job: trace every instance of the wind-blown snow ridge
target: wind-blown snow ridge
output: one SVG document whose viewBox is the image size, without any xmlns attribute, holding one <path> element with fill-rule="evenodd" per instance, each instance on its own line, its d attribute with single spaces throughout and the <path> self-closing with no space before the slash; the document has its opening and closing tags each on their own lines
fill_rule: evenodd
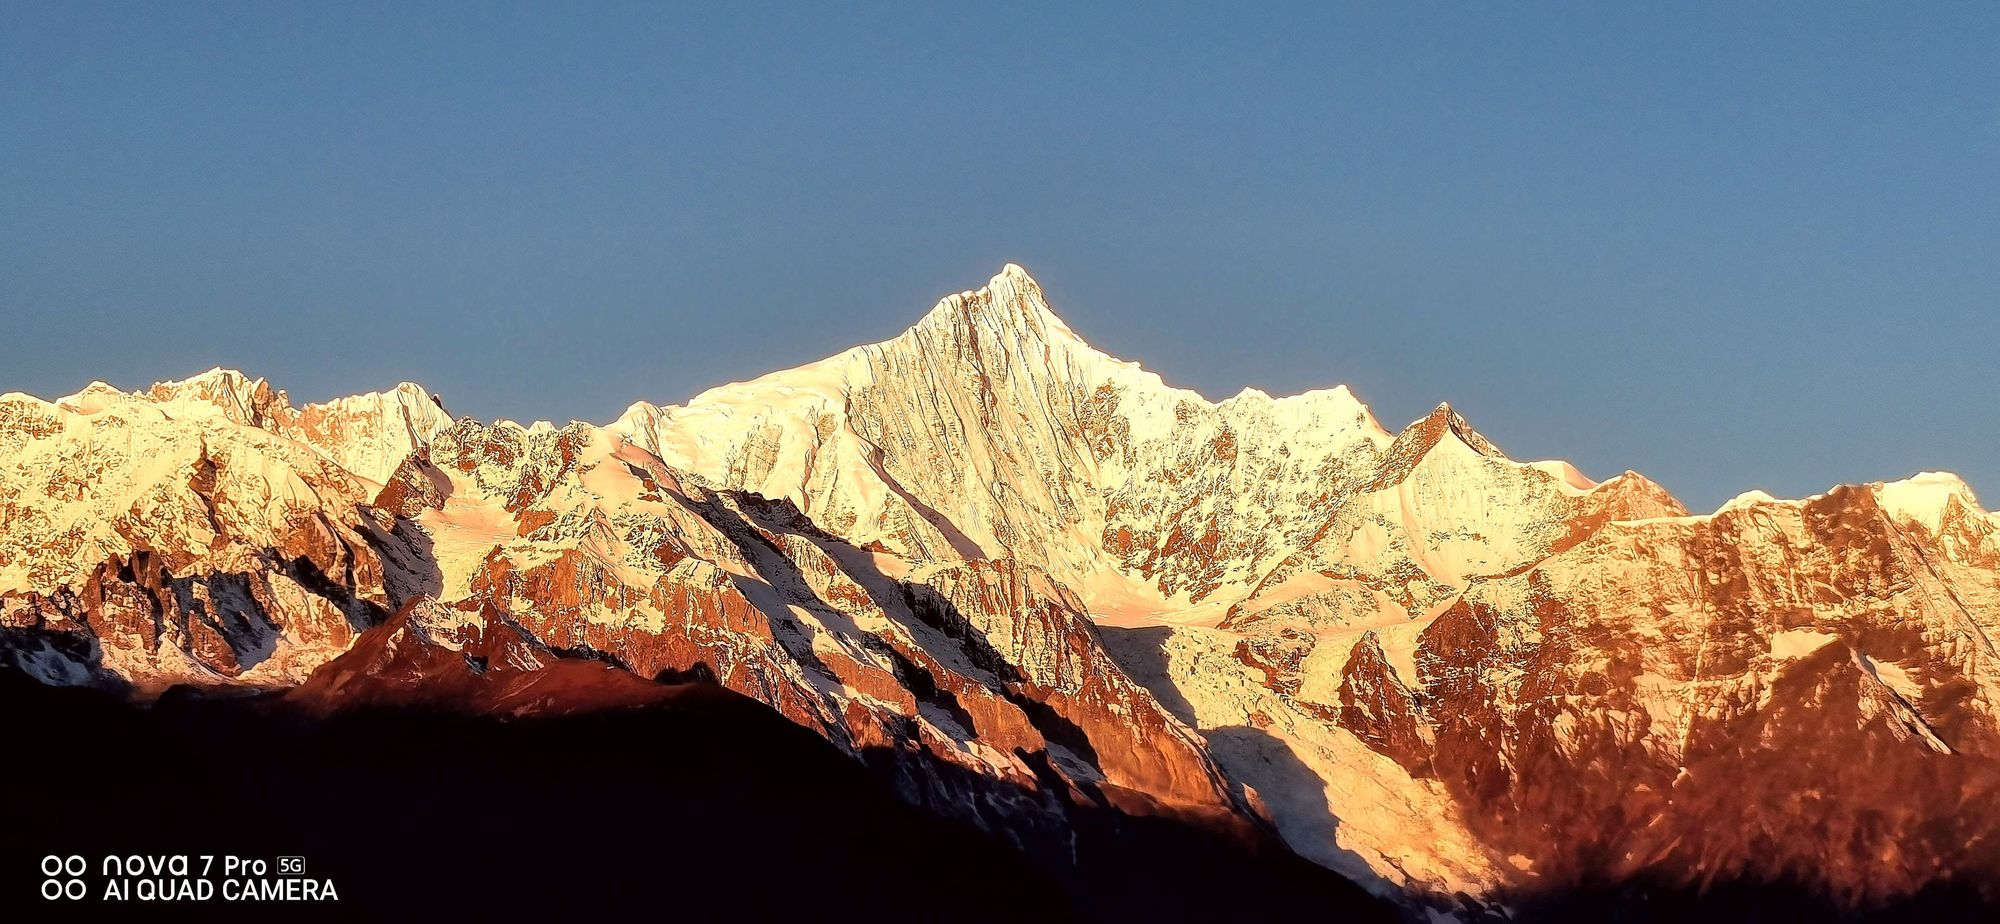
<svg viewBox="0 0 2000 924">
<path fill-rule="evenodd" d="M 407 454 L 450 425 L 451 419 L 437 400 L 421 386 L 407 381 L 388 391 L 362 394 L 294 408 L 286 392 L 272 388 L 266 379 L 218 367 L 188 379 L 157 383 L 145 392 L 124 393 L 100 380 L 54 403 L 66 409 L 90 416 L 118 406 L 152 407 L 172 419 L 214 418 L 264 429 L 311 446 L 358 476 L 380 483 Z"/>
</svg>

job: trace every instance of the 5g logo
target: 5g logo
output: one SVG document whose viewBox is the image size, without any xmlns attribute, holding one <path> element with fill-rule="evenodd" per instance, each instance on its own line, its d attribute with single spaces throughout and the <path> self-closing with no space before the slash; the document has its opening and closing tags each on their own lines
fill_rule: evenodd
<svg viewBox="0 0 2000 924">
<path fill-rule="evenodd" d="M 300 856 L 278 856 L 277 861 L 277 874 L 295 876 L 304 874 L 304 858 Z"/>
<path fill-rule="evenodd" d="M 66 857 L 47 855 L 41 860 L 41 869 L 45 879 L 41 886 L 42 897 L 46 900 L 81 900 L 87 893 L 87 887 L 81 877 L 87 869 L 87 863 L 82 856 L 73 855 Z"/>
</svg>

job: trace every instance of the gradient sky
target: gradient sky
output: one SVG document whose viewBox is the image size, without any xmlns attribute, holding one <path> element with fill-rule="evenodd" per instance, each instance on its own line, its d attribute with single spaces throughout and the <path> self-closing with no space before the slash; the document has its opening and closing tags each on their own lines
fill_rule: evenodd
<svg viewBox="0 0 2000 924">
<path fill-rule="evenodd" d="M 2000 502 L 2000 5 L 1690 4 L 1044 7 L 607 5 L 574 14 L 529 6 L 0 3 L 0 388 L 56 397 L 100 377 L 128 389 L 222 365 L 269 377 L 300 401 L 423 381 L 463 415 L 608 421 L 639 397 L 663 402 L 898 333 L 945 293 L 981 284 L 1008 260 L 1025 264 L 1072 327 L 1097 346 L 1218 399 L 1251 384 L 1277 394 L 1347 382 L 1393 429 L 1446 399 L 1516 458 L 1568 457 L 1597 478 L 1635 467 L 1703 510 L 1753 486 L 1789 497 L 1925 469 L 1953 469 Z"/>
</svg>

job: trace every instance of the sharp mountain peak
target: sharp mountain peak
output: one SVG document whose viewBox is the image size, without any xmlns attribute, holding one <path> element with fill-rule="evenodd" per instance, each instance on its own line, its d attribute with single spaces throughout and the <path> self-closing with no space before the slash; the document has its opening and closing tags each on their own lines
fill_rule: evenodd
<svg viewBox="0 0 2000 924">
<path fill-rule="evenodd" d="M 916 331 L 944 329 L 972 333 L 1004 333 L 1011 337 L 1025 337 L 1041 342 L 1067 341 L 1078 346 L 1088 346 L 1050 307 L 1040 284 L 1019 264 L 1008 263 L 982 287 L 944 296 L 911 330 Z"/>
</svg>

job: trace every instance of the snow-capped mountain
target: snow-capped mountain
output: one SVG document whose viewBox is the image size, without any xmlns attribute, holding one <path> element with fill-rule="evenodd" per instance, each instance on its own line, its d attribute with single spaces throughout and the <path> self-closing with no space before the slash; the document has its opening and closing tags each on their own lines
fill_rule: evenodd
<svg viewBox="0 0 2000 924">
<path fill-rule="evenodd" d="M 1085 811 L 1183 819 L 1245 842 L 1267 837 L 1391 900 L 1455 912 L 1643 877 L 1677 886 L 1784 880 L 1859 907 L 2000 877 L 2000 659 L 2000 522 L 1949 474 L 1839 489 L 1799 502 L 1748 494 L 1702 517 L 1635 472 L 1596 483 L 1564 462 L 1514 462 L 1447 406 L 1392 434 L 1344 387 L 1278 399 L 1250 389 L 1217 403 L 1087 346 L 1049 308 L 1037 283 L 1011 264 L 983 288 L 949 296 L 901 336 L 664 406 L 641 402 L 607 425 L 456 421 L 418 385 L 296 409 L 265 381 L 221 370 L 128 395 L 100 383 L 59 401 L 0 395 L 0 661 L 52 684 L 102 686 L 149 698 L 174 685 L 267 687 L 316 712 L 394 701 L 502 713 L 587 710 L 650 701 L 650 682 L 710 679 L 766 704 L 892 778 L 905 799 L 1044 853 L 1060 853 Z"/>
</svg>

